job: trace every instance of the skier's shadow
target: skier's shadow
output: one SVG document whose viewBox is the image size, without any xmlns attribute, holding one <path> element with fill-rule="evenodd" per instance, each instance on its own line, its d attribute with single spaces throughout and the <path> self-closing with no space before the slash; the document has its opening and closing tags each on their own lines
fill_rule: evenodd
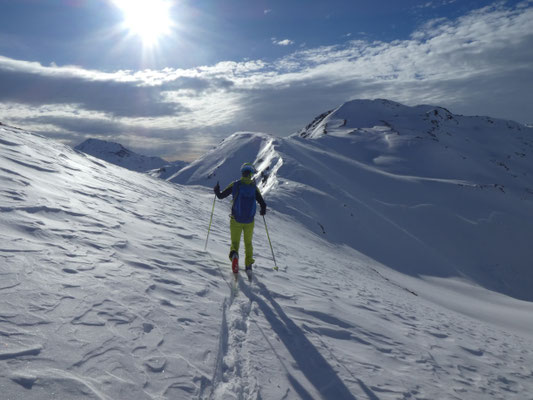
<svg viewBox="0 0 533 400">
<path fill-rule="evenodd" d="M 269 301 L 270 305 L 252 291 L 248 285 L 240 283 L 241 291 L 252 301 L 256 302 L 273 329 L 281 340 L 296 362 L 300 370 L 321 395 L 326 399 L 355 400 L 354 396 L 339 377 L 335 371 L 305 335 L 301 328 L 296 325 L 285 313 L 280 306 L 273 298 L 264 284 L 254 279 L 254 283 L 259 289 L 259 293 Z M 379 400 L 375 394 L 359 380 L 360 385 L 371 400 Z M 294 378 L 290 380 L 294 387 Z M 306 389 L 300 388 L 300 393 Z"/>
</svg>

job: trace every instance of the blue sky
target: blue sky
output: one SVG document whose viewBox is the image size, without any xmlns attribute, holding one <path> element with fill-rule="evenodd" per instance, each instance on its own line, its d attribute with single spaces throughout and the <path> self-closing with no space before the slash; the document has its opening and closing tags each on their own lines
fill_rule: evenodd
<svg viewBox="0 0 533 400">
<path fill-rule="evenodd" d="M 447 107 L 454 113 L 487 115 L 533 123 L 533 1 L 417 0 L 330 1 L 159 0 L 166 4 L 165 19 L 155 23 L 161 28 L 160 36 L 149 40 L 132 19 L 123 0 L 0 0 L 0 121 L 27 128 L 74 145 L 89 137 L 118 141 L 136 150 L 173 159 L 193 159 L 236 130 L 251 130 L 287 136 L 309 123 L 316 115 L 354 98 L 388 98 L 408 105 L 431 104 Z M 144 10 L 143 20 L 150 17 Z"/>
</svg>

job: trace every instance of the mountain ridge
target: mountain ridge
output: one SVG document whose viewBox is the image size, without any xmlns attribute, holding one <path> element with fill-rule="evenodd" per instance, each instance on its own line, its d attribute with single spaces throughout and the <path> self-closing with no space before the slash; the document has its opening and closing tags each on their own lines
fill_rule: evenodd
<svg viewBox="0 0 533 400">
<path fill-rule="evenodd" d="M 215 148 L 168 180 L 176 183 L 212 186 L 219 180 L 223 186 L 238 177 L 239 162 L 253 162 L 258 172 L 256 178 L 268 202 L 278 210 L 291 214 L 306 227 L 336 243 L 345 244 L 401 272 L 416 276 L 458 276 L 494 290 L 523 299 L 532 300 L 533 273 L 527 265 L 533 254 L 527 239 L 533 231 L 533 129 L 512 121 L 456 115 L 443 108 L 429 105 L 410 107 L 384 100 L 354 100 L 319 116 L 303 130 L 288 138 L 278 138 L 265 134 L 237 133 L 225 139 Z"/>
</svg>

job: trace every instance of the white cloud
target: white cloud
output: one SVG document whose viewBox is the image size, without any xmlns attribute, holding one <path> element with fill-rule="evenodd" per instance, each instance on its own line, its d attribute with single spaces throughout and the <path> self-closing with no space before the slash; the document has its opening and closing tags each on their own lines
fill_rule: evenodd
<svg viewBox="0 0 533 400">
<path fill-rule="evenodd" d="M 264 12 L 265 16 L 266 15 L 272 12 L 272 9 L 265 9 Z"/>
<path fill-rule="evenodd" d="M 458 0 L 441 0 L 439 1 L 429 1 L 423 4 L 418 5 L 414 8 L 436 8 L 449 5 L 454 3 Z"/>
<path fill-rule="evenodd" d="M 287 46 L 295 44 L 293 43 L 295 42 L 289 39 L 277 40 L 275 39 L 277 38 L 272 38 L 272 43 L 276 45 L 283 46 Z"/>
</svg>

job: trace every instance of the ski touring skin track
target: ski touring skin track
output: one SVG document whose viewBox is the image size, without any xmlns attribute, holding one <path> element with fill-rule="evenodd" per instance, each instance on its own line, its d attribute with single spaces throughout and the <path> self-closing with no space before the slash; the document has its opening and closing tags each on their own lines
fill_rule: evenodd
<svg viewBox="0 0 533 400">
<path fill-rule="evenodd" d="M 230 295 L 224 299 L 222 307 L 222 318 L 219 335 L 219 342 L 210 392 L 199 397 L 203 399 L 224 399 L 228 398 L 251 399 L 261 398 L 257 382 L 251 373 L 249 366 L 251 362 L 248 337 L 250 324 L 253 322 L 251 317 L 253 306 L 251 287 L 244 284 L 238 273 L 230 272 L 233 278 L 227 279 L 218 262 L 212 257 L 216 263 L 223 278 L 230 288 Z M 246 296 L 238 297 L 240 286 L 246 287 Z"/>
</svg>

